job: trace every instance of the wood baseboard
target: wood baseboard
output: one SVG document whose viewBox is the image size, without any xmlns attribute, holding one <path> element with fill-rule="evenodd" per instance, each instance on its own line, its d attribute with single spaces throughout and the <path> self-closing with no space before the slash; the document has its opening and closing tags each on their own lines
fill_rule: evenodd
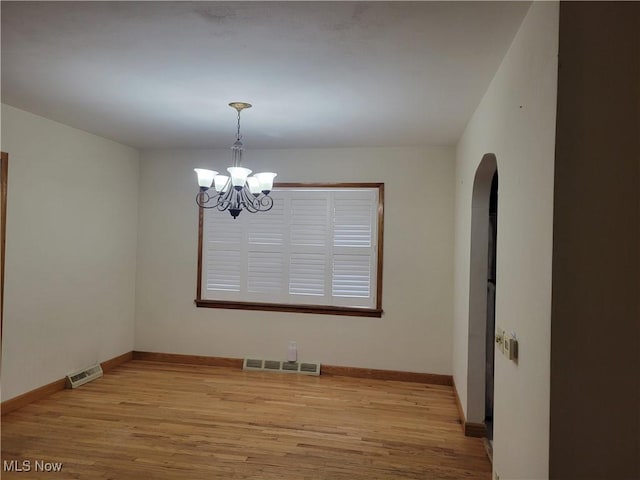
<svg viewBox="0 0 640 480">
<path fill-rule="evenodd" d="M 194 365 L 219 366 L 223 367 L 242 368 L 243 364 L 243 359 L 223 357 L 216 357 L 192 355 L 151 352 L 133 351 L 133 360 L 139 360 Z"/>
<path fill-rule="evenodd" d="M 133 351 L 131 351 L 118 356 L 101 363 L 102 370 L 105 373 L 115 368 L 120 365 L 129 361 L 133 359 Z"/>
<path fill-rule="evenodd" d="M 484 438 L 487 436 L 487 432 L 485 424 L 477 423 L 465 422 L 464 427 L 464 434 L 469 437 Z"/>
<path fill-rule="evenodd" d="M 56 392 L 64 389 L 66 385 L 66 377 L 55 381 L 48 384 L 25 393 L 1 403 L 1 415 L 3 416 L 28 404 L 48 396 Z"/>
<path fill-rule="evenodd" d="M 462 429 L 463 433 L 465 432 L 465 426 L 466 420 L 465 416 L 457 390 L 455 383 L 455 381 L 453 381 L 453 388 L 456 404 L 458 411 Z"/>
<path fill-rule="evenodd" d="M 436 374 L 412 372 L 387 370 L 337 366 L 323 364 L 321 367 L 321 374 L 362 378 L 399 381 L 449 386 L 453 386 L 453 379 L 451 375 Z"/>
<path fill-rule="evenodd" d="M 321 369 L 321 375 L 347 376 L 351 377 L 401 381 L 452 386 L 453 383 L 452 376 L 448 375 L 372 369 L 326 365 L 322 364 Z M 174 363 L 242 368 L 244 359 L 221 357 L 217 357 L 149 352 L 133 351 L 133 360 L 141 360 L 161 362 Z"/>
<path fill-rule="evenodd" d="M 470 437 L 483 438 L 487 436 L 487 432 L 486 427 L 484 424 L 469 422 L 467 422 L 465 416 L 457 390 L 454 380 L 452 383 L 455 398 L 460 418 L 462 428 L 464 435 Z"/>
<path fill-rule="evenodd" d="M 10 399 L 2 402 L 0 407 L 2 416 L 7 414 L 33 402 L 39 400 L 65 388 L 67 383 L 65 377 Z M 100 363 L 104 373 L 109 371 L 133 358 L 133 352 L 128 352 Z"/>
</svg>

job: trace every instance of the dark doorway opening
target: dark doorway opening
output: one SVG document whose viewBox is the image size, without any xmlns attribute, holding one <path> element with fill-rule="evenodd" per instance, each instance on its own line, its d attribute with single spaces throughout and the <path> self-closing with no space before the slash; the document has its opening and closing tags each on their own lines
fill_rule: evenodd
<svg viewBox="0 0 640 480">
<path fill-rule="evenodd" d="M 493 176 L 491 184 L 489 211 L 487 280 L 486 348 L 485 369 L 485 423 L 488 441 L 493 441 L 494 388 L 494 373 L 495 357 L 494 353 L 495 321 L 496 277 L 497 229 L 498 187 L 498 174 L 496 170 Z"/>
</svg>

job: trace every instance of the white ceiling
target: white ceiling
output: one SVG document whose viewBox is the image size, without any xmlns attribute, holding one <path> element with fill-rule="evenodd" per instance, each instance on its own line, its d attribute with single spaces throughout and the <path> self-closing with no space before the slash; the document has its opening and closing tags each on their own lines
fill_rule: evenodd
<svg viewBox="0 0 640 480">
<path fill-rule="evenodd" d="M 408 145 L 454 145 L 480 100 L 514 36 L 528 8 L 529 2 L 48 2 L 2 2 L 2 102 L 135 147 L 209 148 L 230 146 L 235 132 L 235 111 L 226 105 L 231 101 L 248 101 L 255 107 L 242 113 L 242 131 L 247 148 L 291 148 Z"/>
</svg>

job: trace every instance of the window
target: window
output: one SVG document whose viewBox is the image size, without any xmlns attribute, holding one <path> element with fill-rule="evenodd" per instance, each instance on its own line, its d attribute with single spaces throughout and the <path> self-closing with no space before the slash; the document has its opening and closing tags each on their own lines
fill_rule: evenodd
<svg viewBox="0 0 640 480">
<path fill-rule="evenodd" d="M 243 212 L 235 220 L 226 212 L 200 208 L 197 307 L 230 308 L 370 316 L 381 316 L 383 212 L 383 184 L 356 184 L 278 184 L 271 194 L 274 199 L 273 210 L 254 214 Z"/>
</svg>

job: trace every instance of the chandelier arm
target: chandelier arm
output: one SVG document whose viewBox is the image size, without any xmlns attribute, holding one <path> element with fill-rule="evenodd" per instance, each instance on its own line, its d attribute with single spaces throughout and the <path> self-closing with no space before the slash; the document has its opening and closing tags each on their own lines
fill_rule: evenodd
<svg viewBox="0 0 640 480">
<path fill-rule="evenodd" d="M 263 194 L 253 195 L 245 188 L 243 191 L 243 197 L 244 203 L 247 209 L 251 213 L 270 211 L 273 206 L 273 198 L 267 195 Z"/>
<path fill-rule="evenodd" d="M 240 202 L 239 202 L 248 212 L 252 213 L 256 213 L 258 210 L 254 204 L 255 197 L 250 193 L 246 187 L 242 187 L 244 188 L 239 192 Z"/>
<path fill-rule="evenodd" d="M 206 191 L 204 191 L 200 190 L 196 195 L 196 202 L 199 206 L 203 206 L 205 204 L 209 201 L 210 197 Z"/>
<path fill-rule="evenodd" d="M 207 190 L 203 192 L 199 192 L 196 196 L 196 204 L 200 207 L 206 209 L 211 209 L 216 208 L 220 210 L 220 204 L 221 194 L 216 193 L 215 195 L 210 195 Z"/>
<path fill-rule="evenodd" d="M 273 198 L 271 196 L 267 195 L 260 195 L 262 196 L 255 200 L 259 200 L 260 204 L 260 210 L 261 212 L 265 212 L 271 210 L 273 206 L 274 202 Z"/>
<path fill-rule="evenodd" d="M 196 203 L 199 207 L 204 208 L 212 208 L 214 207 L 208 205 L 211 200 L 212 197 L 209 195 L 207 191 L 199 191 L 196 195 Z"/>
<path fill-rule="evenodd" d="M 216 206 L 219 211 L 225 211 L 230 208 L 234 208 L 234 203 L 233 199 L 235 191 L 232 186 L 227 192 L 221 192 L 219 195 L 218 201 Z"/>
</svg>

